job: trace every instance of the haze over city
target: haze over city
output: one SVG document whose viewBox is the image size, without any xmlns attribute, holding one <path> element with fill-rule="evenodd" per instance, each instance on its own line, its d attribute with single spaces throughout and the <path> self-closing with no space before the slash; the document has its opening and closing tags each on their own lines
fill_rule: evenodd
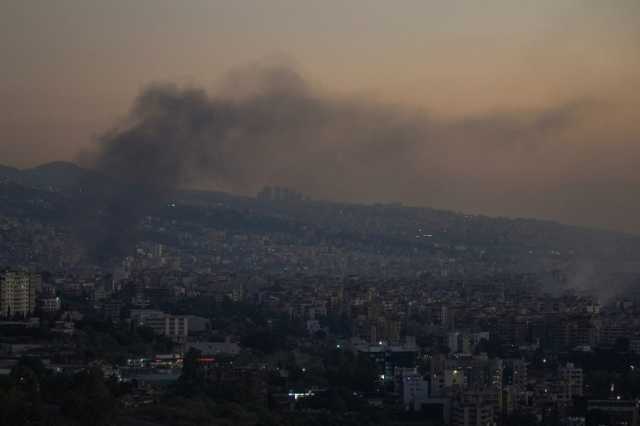
<svg viewBox="0 0 640 426">
<path fill-rule="evenodd" d="M 266 2 L 174 1 L 94 2 L 64 0 L 53 2 L 4 1 L 0 7 L 3 35 L 0 39 L 3 70 L 0 80 L 0 156 L 3 164 L 27 167 L 54 160 L 79 161 L 99 149 L 98 139 L 123 123 L 136 98 L 156 84 L 173 84 L 182 89 L 204 89 L 213 100 L 252 96 L 251 91 L 278 91 L 269 85 L 286 84 L 293 97 L 303 97 L 313 103 L 304 119 L 310 125 L 306 133 L 297 109 L 280 111 L 276 135 L 255 134 L 235 152 L 232 144 L 226 148 L 234 163 L 261 170 L 240 182 L 189 181 L 190 185 L 251 193 L 268 184 L 286 184 L 318 198 L 357 202 L 390 201 L 484 214 L 548 218 L 568 223 L 640 232 L 640 202 L 636 196 L 640 177 L 635 167 L 640 159 L 638 101 L 634 88 L 640 83 L 640 7 L 636 1 L 544 1 L 529 3 L 507 1 L 467 2 L 305 2 L 282 0 Z M 266 158 L 247 146 L 273 144 Z M 333 108 L 337 117 L 326 119 L 318 109 Z M 280 82 L 265 82 L 265 74 L 280 73 Z M 240 118 L 230 127 L 249 125 Z M 287 142 L 269 140 L 271 136 L 283 137 Z"/>
</svg>

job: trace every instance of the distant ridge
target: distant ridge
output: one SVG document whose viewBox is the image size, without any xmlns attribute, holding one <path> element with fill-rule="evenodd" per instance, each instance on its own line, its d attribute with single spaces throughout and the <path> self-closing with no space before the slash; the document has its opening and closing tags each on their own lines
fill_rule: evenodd
<svg viewBox="0 0 640 426">
<path fill-rule="evenodd" d="M 364 220 L 370 216 L 378 217 L 383 209 L 387 213 L 413 219 L 417 224 L 427 219 L 445 223 L 449 226 L 455 228 L 448 231 L 451 235 L 458 233 L 457 238 L 468 240 L 464 235 L 482 235 L 482 238 L 494 238 L 496 230 L 500 234 L 499 239 L 511 240 L 510 234 L 519 234 L 515 229 L 523 225 L 530 229 L 526 235 L 517 236 L 524 242 L 528 239 L 539 239 L 543 236 L 551 240 L 556 240 L 562 235 L 565 240 L 581 239 L 578 235 L 590 234 L 589 242 L 596 239 L 610 242 L 615 239 L 630 240 L 638 240 L 640 236 L 615 230 L 581 226 L 545 219 L 521 217 L 504 217 L 466 214 L 462 212 L 423 206 L 407 206 L 400 204 L 383 204 L 347 203 L 335 201 L 305 200 L 289 203 L 267 203 L 262 199 L 217 191 L 184 189 L 174 191 L 174 196 L 186 204 L 201 205 L 224 203 L 262 211 L 271 214 L 275 212 L 295 220 L 312 221 L 318 218 L 312 218 L 319 211 L 327 210 L 327 225 L 344 220 L 343 214 L 335 214 L 340 210 L 344 210 L 355 217 L 360 217 Z M 16 183 L 22 187 L 48 191 L 75 192 L 91 192 L 98 198 L 113 194 L 125 187 L 132 188 L 125 183 L 94 170 L 83 168 L 72 162 L 56 161 L 25 169 L 20 169 L 10 166 L 0 165 L 0 182 Z M 492 225 L 487 229 L 487 223 Z"/>
<path fill-rule="evenodd" d="M 19 169 L 12 167 L 0 165 L 0 180 L 16 180 L 20 176 L 21 172 Z"/>
<path fill-rule="evenodd" d="M 108 178 L 94 171 L 85 169 L 71 162 L 58 161 L 47 163 L 32 168 L 22 169 L 0 165 L 0 179 L 12 181 L 22 185 L 41 189 L 58 190 L 73 190 L 85 185 L 99 181 L 107 181 Z"/>
<path fill-rule="evenodd" d="M 579 227 L 546 220 L 481 216 L 423 207 L 378 204 L 346 203 L 314 200 L 266 200 L 220 192 L 175 190 L 167 193 L 168 203 L 158 200 L 142 207 L 139 214 L 199 224 L 206 228 L 243 233 L 274 233 L 301 241 L 307 240 L 326 241 L 341 248 L 345 244 L 382 254 L 394 250 L 409 257 L 414 253 L 422 253 L 444 262 L 464 256 L 465 262 L 454 262 L 456 267 L 469 268 L 489 260 L 500 270 L 517 267 L 521 271 L 536 271 L 570 259 L 583 259 L 591 265 L 602 265 L 610 269 L 615 264 L 618 271 L 640 274 L 640 237 L 620 232 Z M 135 196 L 130 185 L 123 186 L 113 179 L 70 163 L 56 162 L 25 170 L 0 166 L 0 216 L 39 220 L 72 228 L 75 233 L 85 235 L 87 225 L 99 230 L 106 221 L 117 220 L 120 210 L 112 210 L 114 193 L 117 198 L 124 188 L 127 197 Z M 79 220 L 77 212 L 82 212 L 90 219 L 87 223 Z M 126 220 L 137 221 L 135 215 Z"/>
</svg>

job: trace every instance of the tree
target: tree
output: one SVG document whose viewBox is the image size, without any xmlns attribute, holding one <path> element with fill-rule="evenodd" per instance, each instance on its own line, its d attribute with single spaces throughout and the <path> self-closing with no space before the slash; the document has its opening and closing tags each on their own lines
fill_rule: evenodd
<svg viewBox="0 0 640 426">
<path fill-rule="evenodd" d="M 514 411 L 513 413 L 506 417 L 503 423 L 504 426 L 534 426 L 538 424 L 536 417 L 532 414 L 518 411 Z"/>
<path fill-rule="evenodd" d="M 116 403 L 104 380 L 104 376 L 99 368 L 91 368 L 78 374 L 74 378 L 74 383 L 63 404 L 62 410 L 65 415 L 75 420 L 81 425 L 102 426 L 112 424 L 115 416 Z"/>
<path fill-rule="evenodd" d="M 183 361 L 183 367 L 181 375 L 178 380 L 178 393 L 183 396 L 190 397 L 201 394 L 204 390 L 205 386 L 205 378 L 203 369 L 199 361 L 202 353 L 198 350 L 191 348 L 186 354 Z"/>
<path fill-rule="evenodd" d="M 628 338 L 624 337 L 619 337 L 616 341 L 613 348 L 614 352 L 620 353 L 629 351 L 629 347 L 630 343 Z"/>
<path fill-rule="evenodd" d="M 32 414 L 31 409 L 27 401 L 26 395 L 15 387 L 12 387 L 5 391 L 0 389 L 0 424 L 16 426 L 29 424 L 32 420 Z"/>
</svg>

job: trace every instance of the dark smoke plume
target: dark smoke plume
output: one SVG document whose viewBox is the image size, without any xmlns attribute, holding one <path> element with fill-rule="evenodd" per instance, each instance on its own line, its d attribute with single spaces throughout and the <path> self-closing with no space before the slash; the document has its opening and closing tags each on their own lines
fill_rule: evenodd
<svg viewBox="0 0 640 426">
<path fill-rule="evenodd" d="M 221 90 L 212 96 L 203 90 L 166 85 L 152 85 L 138 97 L 126 121 L 100 138 L 95 163 L 95 168 L 136 189 L 113 195 L 109 208 L 115 213 L 105 231 L 117 230 L 118 235 L 129 235 L 139 210 L 151 200 L 159 199 L 170 190 L 186 187 L 212 188 L 250 194 L 267 185 L 290 186 L 315 197 L 354 201 L 412 201 L 421 204 L 456 208 L 462 200 L 475 201 L 478 175 L 491 184 L 512 172 L 513 158 L 535 157 L 573 122 L 585 106 L 580 102 L 537 114 L 503 114 L 450 122 L 433 120 L 427 113 L 382 104 L 362 98 L 343 98 L 326 95 L 311 87 L 296 71 L 286 67 L 257 68 L 233 74 Z"/>
<path fill-rule="evenodd" d="M 464 162 L 485 151 L 489 140 L 494 148 L 536 150 L 535 145 L 570 122 L 577 106 L 571 105 L 531 117 L 500 115 L 451 123 L 434 122 L 426 114 L 359 99 L 342 99 L 323 95 L 314 90 L 293 70 L 286 68 L 259 69 L 235 79 L 214 97 L 199 89 L 184 89 L 170 85 L 152 85 L 139 96 L 125 123 L 100 138 L 96 167 L 108 174 L 155 191 L 184 186 L 208 186 L 251 194 L 265 184 L 286 184 L 322 197 L 363 200 L 403 199 L 406 193 L 425 194 L 437 189 L 438 183 L 426 178 L 449 173 L 442 167 L 459 148 L 464 147 L 466 154 L 456 154 L 457 161 Z"/>
</svg>

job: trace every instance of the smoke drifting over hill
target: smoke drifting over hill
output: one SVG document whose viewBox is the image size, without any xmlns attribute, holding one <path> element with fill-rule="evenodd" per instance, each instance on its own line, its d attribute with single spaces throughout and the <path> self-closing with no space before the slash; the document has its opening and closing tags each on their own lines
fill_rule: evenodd
<svg viewBox="0 0 640 426">
<path fill-rule="evenodd" d="M 472 212 L 556 218 L 572 224 L 626 225 L 629 230 L 639 226 L 640 206 L 624 192 L 637 183 L 638 175 L 629 171 L 632 163 L 640 157 L 637 147 L 630 142 L 634 134 L 621 130 L 610 133 L 610 144 L 592 143 L 602 137 L 590 124 L 601 126 L 610 105 L 583 100 L 536 112 L 510 112 L 453 120 L 438 119 L 423 111 L 385 104 L 365 98 L 331 96 L 311 86 L 295 69 L 286 66 L 254 67 L 234 71 L 217 92 L 167 85 L 151 85 L 138 96 L 126 120 L 99 138 L 93 167 L 144 191 L 115 195 L 111 208 L 119 213 L 113 228 L 124 234 L 139 207 L 173 189 L 195 187 L 253 194 L 266 184 L 293 187 L 315 198 L 362 202 L 395 201 Z M 611 214 L 612 203 L 625 207 Z"/>
<path fill-rule="evenodd" d="M 477 192 L 472 182 L 481 174 L 486 183 L 521 167 L 508 158 L 535 155 L 539 149 L 572 125 L 588 103 L 574 103 L 537 114 L 499 114 L 453 122 L 437 121 L 422 112 L 386 105 L 360 98 L 348 99 L 328 96 L 314 90 L 295 70 L 283 66 L 239 71 L 219 93 L 210 96 L 203 90 L 164 85 L 150 86 L 138 97 L 126 122 L 100 138 L 96 167 L 113 176 L 154 189 L 187 186 L 206 186 L 252 194 L 263 185 L 276 184 L 292 186 L 318 197 L 358 201 L 402 200 L 428 204 L 455 188 L 460 197 Z M 472 184 L 466 191 L 460 186 L 467 183 Z"/>
</svg>

